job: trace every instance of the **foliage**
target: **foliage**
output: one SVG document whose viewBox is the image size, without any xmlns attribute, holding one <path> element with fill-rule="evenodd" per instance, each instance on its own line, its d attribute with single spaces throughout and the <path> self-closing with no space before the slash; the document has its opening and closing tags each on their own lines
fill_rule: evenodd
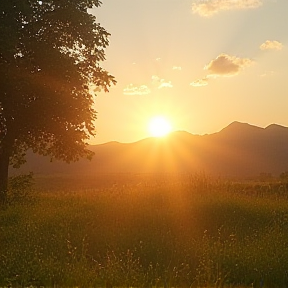
<svg viewBox="0 0 288 288">
<path fill-rule="evenodd" d="M 288 212 L 287 195 L 278 194 L 278 187 L 266 194 L 257 192 L 255 183 L 245 183 L 215 180 L 199 175 L 173 179 L 170 177 L 144 181 L 129 185 L 116 185 L 101 188 L 73 190 L 73 185 L 62 191 L 40 191 L 36 194 L 38 199 L 28 207 L 15 204 L 0 212 L 0 230 L 0 285 L 40 286 L 51 287 L 63 286 L 68 287 L 152 287 L 273 287 L 287 287 L 288 277 L 286 270 L 288 263 Z M 243 193 L 243 186 L 248 190 Z"/>
<path fill-rule="evenodd" d="M 3 203 L 7 183 L 9 159 L 14 168 L 23 164 L 26 152 L 30 147 L 34 152 L 71 162 L 84 156 L 91 157 L 91 152 L 87 150 L 86 145 L 87 139 L 95 133 L 94 121 L 97 117 L 93 105 L 95 92 L 102 89 L 108 92 L 108 87 L 116 80 L 101 67 L 100 62 L 105 60 L 105 49 L 109 43 L 108 38 L 110 34 L 96 22 L 96 18 L 87 12 L 87 8 L 98 7 L 101 2 L 97 0 L 49 0 L 45 1 L 31 0 L 21 0 L 17 1 L 1 0 L 0 5 L 0 75 L 0 193 Z"/>
<path fill-rule="evenodd" d="M 22 174 L 15 176 L 13 176 L 9 178 L 8 187 L 8 197 L 7 201 L 9 205 L 14 204 L 23 204 L 27 205 L 33 201 L 33 195 L 34 197 L 33 190 L 34 182 L 33 173 L 28 173 L 30 174 Z"/>
</svg>

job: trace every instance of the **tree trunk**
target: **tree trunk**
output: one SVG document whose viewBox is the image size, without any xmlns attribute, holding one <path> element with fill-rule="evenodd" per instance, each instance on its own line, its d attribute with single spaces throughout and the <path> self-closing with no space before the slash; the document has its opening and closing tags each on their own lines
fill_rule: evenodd
<svg viewBox="0 0 288 288">
<path fill-rule="evenodd" d="M 7 201 L 7 197 L 8 179 L 9 159 L 9 155 L 8 151 L 5 151 L 4 147 L 0 147 L 0 206 L 3 205 L 5 205 Z"/>
</svg>

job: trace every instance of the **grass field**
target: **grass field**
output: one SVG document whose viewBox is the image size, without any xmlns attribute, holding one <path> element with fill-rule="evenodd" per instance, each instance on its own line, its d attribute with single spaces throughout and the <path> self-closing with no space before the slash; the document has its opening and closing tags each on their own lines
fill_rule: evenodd
<svg viewBox="0 0 288 288">
<path fill-rule="evenodd" d="M 73 179 L 57 177 L 37 179 L 34 191 L 23 192 L 16 189 L 22 196 L 21 201 L 14 201 L 7 208 L 0 210 L 0 287 L 42 287 L 230 287 L 288 287 L 288 186 L 284 183 L 274 182 L 236 182 L 209 178 L 205 174 L 191 175 L 125 175 Z"/>
</svg>

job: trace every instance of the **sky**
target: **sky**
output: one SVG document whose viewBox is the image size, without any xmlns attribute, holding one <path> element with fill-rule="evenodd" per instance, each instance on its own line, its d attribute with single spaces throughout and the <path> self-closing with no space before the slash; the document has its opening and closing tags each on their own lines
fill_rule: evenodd
<svg viewBox="0 0 288 288">
<path fill-rule="evenodd" d="M 106 51 L 106 61 L 100 64 L 116 78 L 117 84 L 111 88 L 109 93 L 98 92 L 95 103 L 97 112 L 96 129 L 96 137 L 90 141 L 93 145 L 113 141 L 126 143 L 133 142 L 152 136 L 148 129 L 150 119 L 160 115 L 169 120 L 173 131 L 183 130 L 193 134 L 205 135 L 217 132 L 235 121 L 247 123 L 261 127 L 274 123 L 288 127 L 288 0 L 120 0 L 102 0 L 102 6 L 91 11 L 99 23 L 110 33 L 110 44 Z"/>
</svg>

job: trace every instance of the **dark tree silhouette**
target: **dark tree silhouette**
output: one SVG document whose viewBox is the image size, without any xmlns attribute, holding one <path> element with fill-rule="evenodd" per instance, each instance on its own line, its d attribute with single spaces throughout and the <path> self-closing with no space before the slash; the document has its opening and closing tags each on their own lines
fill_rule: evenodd
<svg viewBox="0 0 288 288">
<path fill-rule="evenodd" d="M 105 58 L 105 49 L 109 43 L 110 34 L 96 22 L 96 18 L 87 12 L 89 8 L 100 6 L 101 2 L 96 0 L 0 0 L 0 7 L 0 202 L 5 203 L 7 196 L 8 168 L 10 164 L 17 168 L 24 162 L 26 151 L 30 149 L 42 155 L 46 155 L 69 162 L 77 160 L 81 157 L 90 157 L 91 153 L 87 148 L 87 141 L 95 132 L 94 121 L 96 117 L 96 112 L 93 107 L 93 89 L 108 91 L 109 86 L 116 83 L 115 79 L 99 65 Z"/>
</svg>

